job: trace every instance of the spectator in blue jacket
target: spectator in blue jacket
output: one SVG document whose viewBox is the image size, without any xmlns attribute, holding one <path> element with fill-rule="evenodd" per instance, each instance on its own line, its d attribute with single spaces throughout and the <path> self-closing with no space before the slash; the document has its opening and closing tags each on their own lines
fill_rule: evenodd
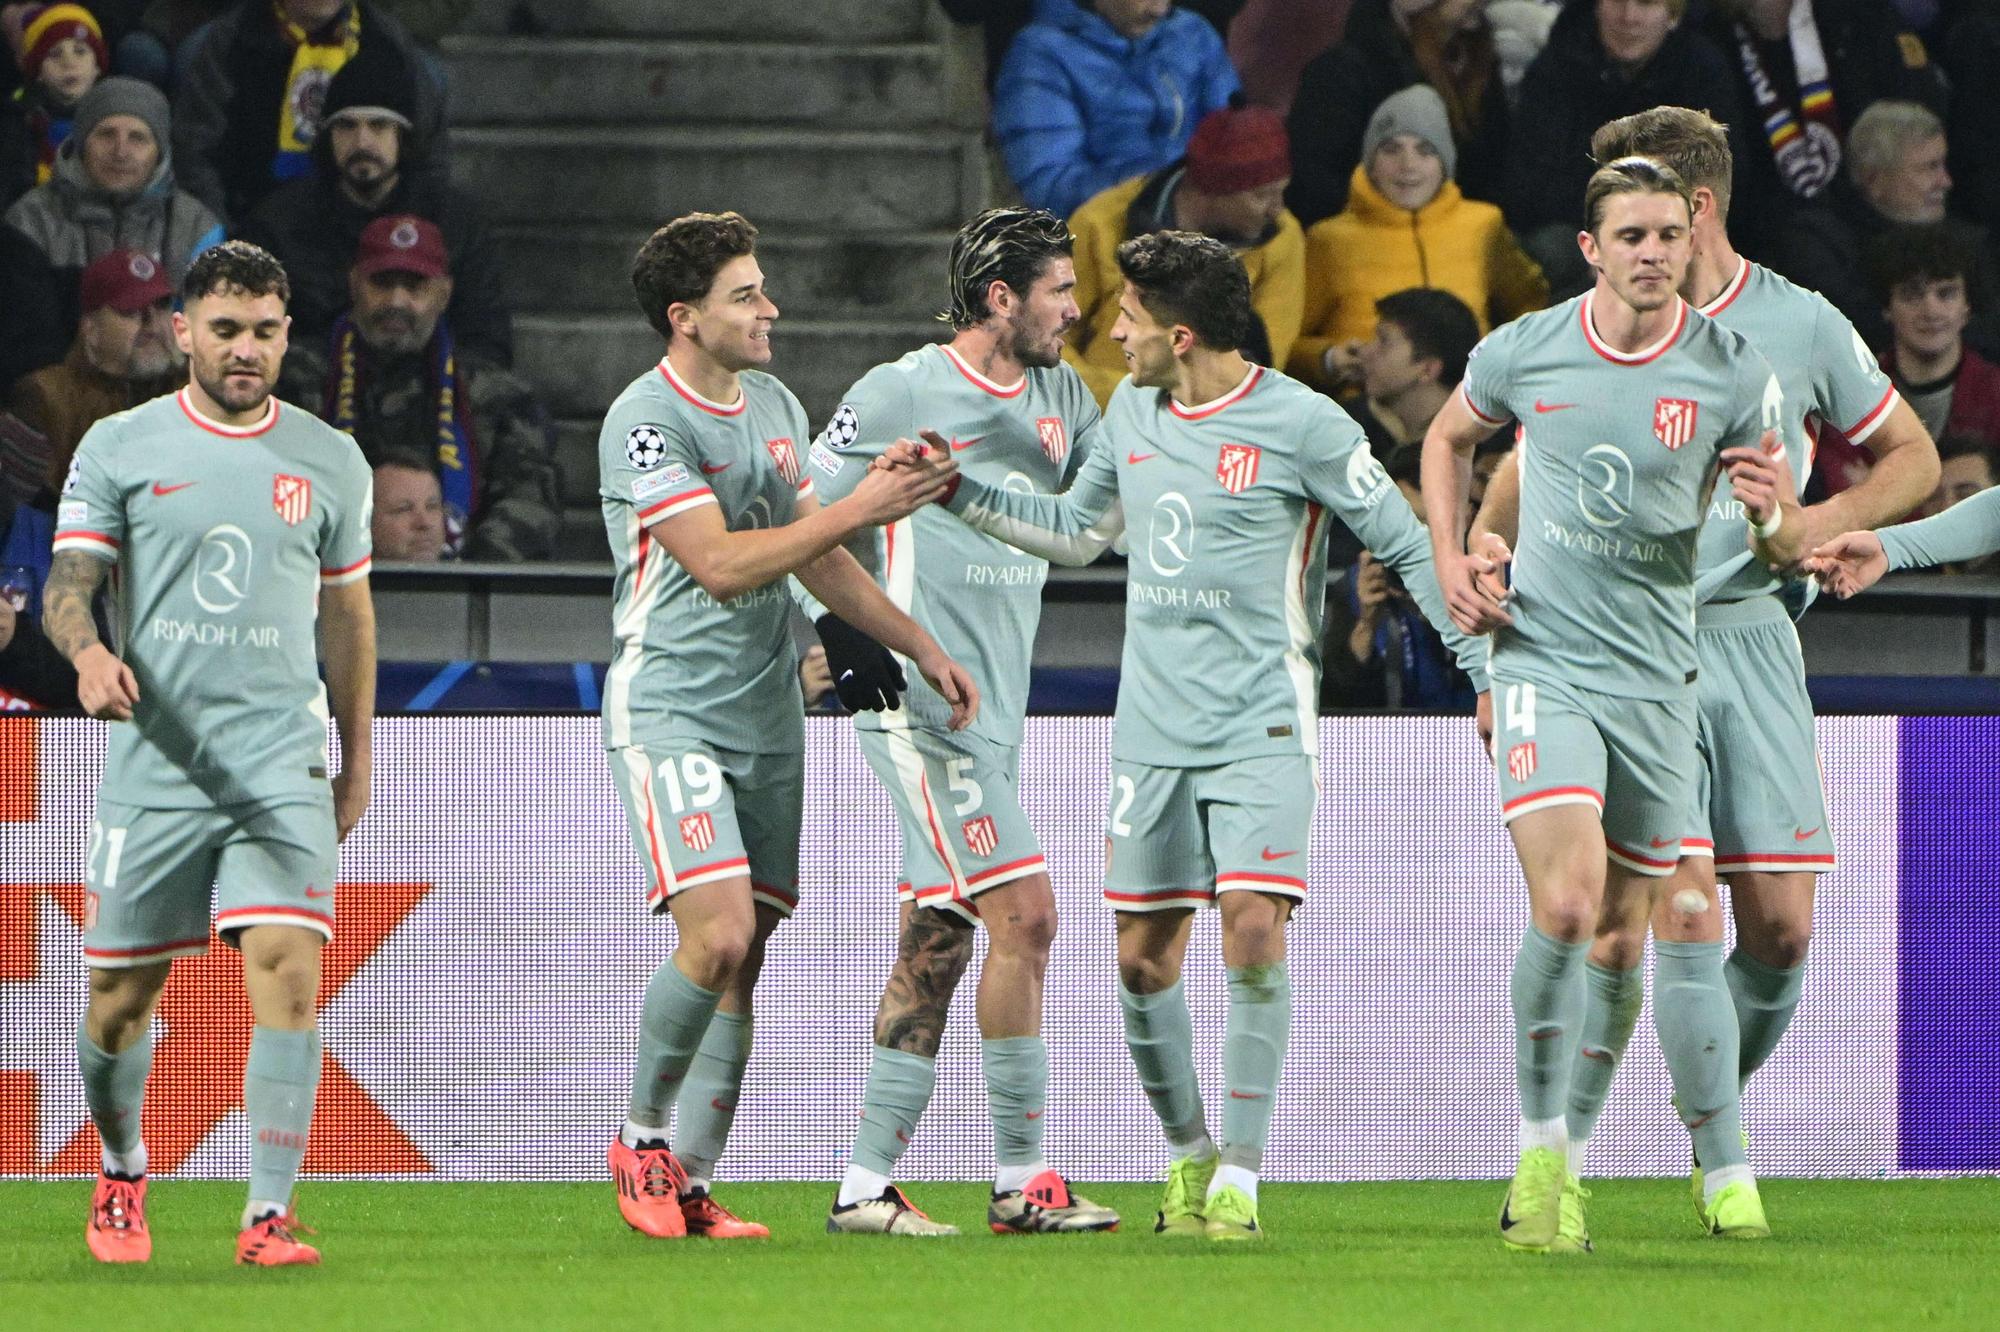
<svg viewBox="0 0 2000 1332">
<path fill-rule="evenodd" d="M 1211 112 L 1226 105 L 1240 85 L 1216 30 L 1196 13 L 1175 9 L 1169 0 L 1038 0 L 1036 19 L 1017 35 L 1003 62 L 993 96 L 993 129 L 1011 175 L 1026 202 L 1066 217 L 1088 199 L 1125 180 L 1144 175 L 1179 160 L 1196 125 Z"/>
</svg>

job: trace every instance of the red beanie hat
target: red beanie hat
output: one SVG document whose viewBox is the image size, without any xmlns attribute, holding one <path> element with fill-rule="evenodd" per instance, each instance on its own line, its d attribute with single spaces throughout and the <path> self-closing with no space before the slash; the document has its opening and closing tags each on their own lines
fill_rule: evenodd
<svg viewBox="0 0 2000 1332">
<path fill-rule="evenodd" d="M 1292 172 L 1288 138 L 1283 119 L 1272 109 L 1254 105 L 1219 109 L 1206 117 L 1195 130 L 1186 153 L 1187 180 L 1196 190 L 1212 196 L 1251 190 L 1291 176 Z"/>
<path fill-rule="evenodd" d="M 110 61 L 98 22 L 85 6 L 71 3 L 50 4 L 30 13 L 21 30 L 20 47 L 20 66 L 29 82 L 36 79 L 45 60 L 58 42 L 71 39 L 83 41 L 94 52 L 101 76 L 109 71 Z"/>
</svg>

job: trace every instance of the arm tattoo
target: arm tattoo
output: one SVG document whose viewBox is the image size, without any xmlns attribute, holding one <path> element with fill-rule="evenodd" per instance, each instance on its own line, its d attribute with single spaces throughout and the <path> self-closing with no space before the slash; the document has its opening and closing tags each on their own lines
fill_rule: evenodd
<svg viewBox="0 0 2000 1332">
<path fill-rule="evenodd" d="M 78 653 L 99 640 L 91 609 L 92 600 L 111 567 L 96 557 L 76 551 L 62 551 L 55 554 L 43 594 L 44 604 L 43 630 L 45 635 L 63 656 L 73 663 Z"/>
<path fill-rule="evenodd" d="M 932 907 L 914 909 L 899 942 L 899 955 L 879 1005 L 874 1036 L 879 1046 L 929 1058 L 935 1057 L 940 1044 L 950 1000 L 971 959 L 974 930 Z"/>
</svg>

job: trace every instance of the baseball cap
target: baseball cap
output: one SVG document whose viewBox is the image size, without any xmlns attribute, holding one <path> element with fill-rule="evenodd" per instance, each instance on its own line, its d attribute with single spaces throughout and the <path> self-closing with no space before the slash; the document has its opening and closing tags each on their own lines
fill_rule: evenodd
<svg viewBox="0 0 2000 1332">
<path fill-rule="evenodd" d="M 144 252 L 118 248 L 101 256 L 83 269 L 80 284 L 81 309 L 86 313 L 108 307 L 126 314 L 134 314 L 159 301 L 172 297 L 172 288 L 160 263 Z"/>
<path fill-rule="evenodd" d="M 413 215 L 391 215 L 374 219 L 362 233 L 354 262 L 354 270 L 364 277 L 386 271 L 406 272 L 432 278 L 446 276 L 449 270 L 445 243 L 439 228 L 429 220 Z"/>
</svg>

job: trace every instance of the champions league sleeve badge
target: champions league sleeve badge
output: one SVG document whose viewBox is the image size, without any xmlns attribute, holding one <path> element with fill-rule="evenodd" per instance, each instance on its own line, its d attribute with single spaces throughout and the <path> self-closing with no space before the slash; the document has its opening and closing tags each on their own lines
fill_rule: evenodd
<svg viewBox="0 0 2000 1332">
<path fill-rule="evenodd" d="M 629 463 L 637 469 L 648 470 L 659 465 L 666 457 L 667 443 L 665 435 L 658 427 L 651 425 L 639 425 L 629 431 L 625 443 L 625 453 Z"/>
<path fill-rule="evenodd" d="M 851 404 L 842 403 L 823 433 L 822 439 L 832 449 L 843 450 L 853 445 L 859 434 L 858 416 Z"/>
</svg>

